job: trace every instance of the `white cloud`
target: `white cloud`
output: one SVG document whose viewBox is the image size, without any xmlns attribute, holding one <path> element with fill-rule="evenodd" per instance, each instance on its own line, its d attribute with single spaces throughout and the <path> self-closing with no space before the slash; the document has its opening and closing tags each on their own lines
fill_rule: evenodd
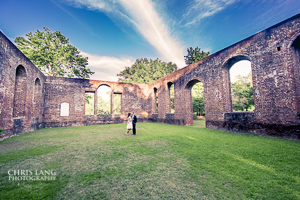
<svg viewBox="0 0 300 200">
<path fill-rule="evenodd" d="M 84 52 L 79 53 L 85 57 L 88 57 L 88 63 L 89 63 L 87 67 L 91 69 L 91 71 L 95 71 L 95 74 L 90 77 L 91 79 L 109 81 L 117 81 L 118 79 L 117 74 L 124 70 L 126 66 L 127 67 L 130 67 L 135 61 L 134 59 L 129 57 L 119 58 L 103 56 L 94 55 Z"/>
<path fill-rule="evenodd" d="M 136 30 L 159 52 L 162 57 L 162 59 L 168 62 L 170 61 L 177 64 L 180 68 L 185 66 L 184 59 L 184 52 L 185 48 L 180 43 L 180 42 L 173 37 L 168 29 L 168 25 L 164 21 L 158 12 L 156 11 L 154 3 L 150 0 L 84 0 L 67 0 L 72 3 L 76 6 L 80 7 L 84 6 L 91 10 L 98 10 L 107 14 L 108 17 L 120 19 L 128 24 L 133 25 Z"/>
<path fill-rule="evenodd" d="M 184 23 L 185 26 L 192 25 L 199 22 L 200 21 L 204 18 L 211 16 L 217 13 L 226 8 L 230 5 L 234 3 L 240 1 L 238 0 L 194 0 L 192 4 L 189 7 L 187 11 L 183 16 L 181 23 Z"/>
<path fill-rule="evenodd" d="M 180 67 L 185 66 L 184 61 L 184 49 L 177 40 L 172 37 L 168 29 L 168 25 L 164 23 L 163 19 L 159 15 L 156 11 L 153 4 L 150 0 L 146 0 L 142 1 L 138 0 L 119 0 L 125 8 L 130 17 L 134 22 L 136 28 L 152 46 L 154 46 L 164 59 L 171 61 L 175 63 Z"/>
</svg>

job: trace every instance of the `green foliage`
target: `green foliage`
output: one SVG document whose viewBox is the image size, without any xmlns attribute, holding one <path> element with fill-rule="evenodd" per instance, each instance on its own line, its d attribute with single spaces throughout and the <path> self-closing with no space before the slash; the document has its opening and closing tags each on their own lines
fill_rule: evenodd
<svg viewBox="0 0 300 200">
<path fill-rule="evenodd" d="M 86 103 L 89 104 L 91 102 L 89 101 L 93 99 L 91 98 L 93 98 L 91 94 L 86 94 L 85 99 Z"/>
<path fill-rule="evenodd" d="M 173 83 L 170 87 L 170 94 L 171 108 L 171 113 L 174 113 L 175 111 L 175 99 L 174 101 L 175 97 L 174 89 L 174 85 Z"/>
<path fill-rule="evenodd" d="M 197 46 L 194 50 L 191 46 L 187 51 L 188 52 L 187 56 L 183 56 L 185 57 L 185 63 L 187 64 L 191 64 L 196 62 L 208 56 L 209 56 L 209 52 L 199 51 L 202 50 L 198 47 Z"/>
<path fill-rule="evenodd" d="M 158 59 L 154 60 L 145 58 L 140 58 L 142 59 L 137 59 L 135 63 L 130 67 L 126 67 L 125 70 L 121 71 L 117 76 L 119 76 L 119 82 L 129 83 L 133 83 L 148 84 L 157 80 L 177 70 L 178 69 L 176 65 L 170 62 L 168 63 L 162 61 Z"/>
<path fill-rule="evenodd" d="M 203 116 L 205 115 L 204 98 L 204 88 L 202 83 L 196 83 L 192 88 L 192 92 L 191 90 L 192 95 L 193 111 L 195 113 L 197 113 L 197 116 Z M 200 51 L 202 50 L 198 47 L 195 48 L 191 47 L 186 51 L 188 52 L 187 56 L 185 56 L 184 55 L 186 64 L 191 64 L 196 62 L 208 56 L 209 56 L 210 53 L 208 52 Z"/>
<path fill-rule="evenodd" d="M 254 109 L 254 101 L 253 92 L 252 77 L 252 73 L 250 72 L 248 76 L 243 77 L 242 75 L 238 75 L 237 77 L 237 81 L 231 85 L 232 94 L 232 98 L 233 110 L 236 111 L 253 111 Z"/>
<path fill-rule="evenodd" d="M 109 100 L 105 100 L 100 97 L 102 96 L 98 96 L 98 100 L 97 113 L 99 115 L 110 115 L 111 113 L 111 103 L 109 98 Z"/>
<path fill-rule="evenodd" d="M 121 114 L 121 94 L 113 94 L 113 114 Z"/>
<path fill-rule="evenodd" d="M 192 95 L 193 111 L 195 113 L 197 113 L 197 116 L 205 116 L 205 112 L 204 97 L 204 87 L 202 83 L 200 81 L 193 86 L 191 91 Z"/>
<path fill-rule="evenodd" d="M 239 134 L 203 128 L 206 122 L 198 119 L 193 126 L 179 126 L 155 123 L 138 123 L 137 127 L 138 131 L 138 136 L 125 136 L 126 124 L 113 124 L 79 127 L 65 127 L 46 129 L 42 129 L 1 141 L 0 161 L 1 165 L 0 176 L 0 199 L 142 199 L 299 199 L 300 194 L 299 169 L 300 153 L 300 142 L 285 139 L 259 136 L 251 134 Z M 32 190 L 25 190 L 20 186 L 18 181 L 9 181 L 8 176 L 8 170 L 21 168 L 15 168 L 26 159 L 35 159 L 44 163 L 45 169 L 54 169 L 57 173 L 57 180 L 48 182 L 36 181 L 32 184 Z"/>
<path fill-rule="evenodd" d="M 93 93 L 86 93 L 85 98 L 85 115 L 94 115 L 94 98 L 95 94 Z"/>
<path fill-rule="evenodd" d="M 80 55 L 78 49 L 70 44 L 69 43 L 69 39 L 64 36 L 64 35 L 57 31 L 51 33 L 48 28 L 44 27 L 44 31 L 37 30 L 34 34 L 30 32 L 26 34 L 27 38 L 21 37 L 16 37 L 14 41 L 16 45 L 22 52 L 27 57 L 46 75 L 53 76 L 59 76 L 87 78 L 95 72 L 89 71 L 91 70 L 85 67 L 88 65 L 88 59 L 86 56 L 85 58 Z"/>
</svg>

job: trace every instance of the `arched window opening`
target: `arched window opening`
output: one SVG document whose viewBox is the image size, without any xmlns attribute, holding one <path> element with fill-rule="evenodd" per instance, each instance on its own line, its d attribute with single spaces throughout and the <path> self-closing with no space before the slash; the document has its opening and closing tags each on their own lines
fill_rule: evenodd
<svg viewBox="0 0 300 200">
<path fill-rule="evenodd" d="M 154 88 L 154 92 L 155 102 L 155 113 L 158 113 L 158 95 L 157 88 Z"/>
<path fill-rule="evenodd" d="M 188 124 L 196 126 L 205 128 L 205 104 L 204 91 L 204 87 L 203 83 L 196 79 L 189 82 L 186 87 L 186 94 L 185 92 L 186 98 L 186 105 L 190 111 L 190 113 L 188 113 Z"/>
<path fill-rule="evenodd" d="M 41 83 L 39 78 L 36 78 L 34 86 L 34 112 L 35 116 L 38 116 L 40 112 L 40 109 L 42 101 L 42 90 Z"/>
<path fill-rule="evenodd" d="M 113 96 L 113 114 L 121 114 L 121 104 L 122 94 L 120 93 L 114 93 Z"/>
<path fill-rule="evenodd" d="M 292 45 L 292 50 L 293 48 L 295 58 L 294 63 L 294 75 L 296 84 L 296 99 L 298 107 L 297 110 L 297 115 L 300 119 L 300 86 L 299 88 L 300 82 L 300 36 L 298 36 L 295 40 Z"/>
<path fill-rule="evenodd" d="M 171 82 L 169 82 L 168 85 L 169 94 L 170 104 L 170 113 L 175 113 L 175 103 L 174 105 L 175 97 L 174 84 Z"/>
<path fill-rule="evenodd" d="M 111 98 L 112 92 L 110 87 L 106 85 L 102 85 L 98 88 L 97 92 L 98 96 L 97 113 L 99 115 L 110 115 L 111 113 Z"/>
<path fill-rule="evenodd" d="M 24 67 L 20 65 L 21 66 L 18 66 L 16 70 L 15 89 L 14 94 L 13 113 L 13 117 L 20 117 L 25 116 L 26 101 L 27 87 L 27 76 L 26 71 Z"/>
<path fill-rule="evenodd" d="M 95 93 L 93 92 L 86 92 L 85 95 L 85 115 L 94 115 L 94 107 L 95 109 L 94 105 L 95 99 L 94 100 L 95 96 Z"/>
<path fill-rule="evenodd" d="M 251 62 L 247 59 L 244 57 L 238 57 L 230 61 L 229 63 L 228 70 L 229 68 L 231 91 L 232 109 L 234 112 L 243 111 L 254 111 L 255 107 L 254 103 L 253 88 L 252 73 L 251 66 Z"/>
</svg>

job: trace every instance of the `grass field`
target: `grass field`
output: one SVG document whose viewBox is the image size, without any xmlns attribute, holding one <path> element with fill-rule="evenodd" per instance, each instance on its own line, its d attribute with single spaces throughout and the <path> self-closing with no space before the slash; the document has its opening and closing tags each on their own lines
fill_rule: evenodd
<svg viewBox="0 0 300 200">
<path fill-rule="evenodd" d="M 172 125 L 148 123 L 137 123 L 137 136 L 125 136 L 125 130 L 126 124 L 120 124 L 78 127 L 54 128 L 43 129 L 4 140 L 0 144 L 0 165 L 1 169 L 0 190 L 0 199 L 286 199 L 300 199 L 300 142 L 283 139 L 244 134 L 238 134 L 221 131 L 204 129 L 204 121 L 195 121 L 195 125 L 186 127 Z M 42 162 L 44 170 L 54 170 L 56 174 L 56 180 L 40 181 L 15 181 L 9 180 L 8 170 L 26 169 L 24 165 L 28 160 Z"/>
</svg>

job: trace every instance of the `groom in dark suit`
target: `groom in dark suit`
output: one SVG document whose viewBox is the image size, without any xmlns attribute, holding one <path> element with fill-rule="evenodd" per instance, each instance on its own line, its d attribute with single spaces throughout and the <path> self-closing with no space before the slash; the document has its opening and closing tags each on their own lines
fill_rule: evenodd
<svg viewBox="0 0 300 200">
<path fill-rule="evenodd" d="M 133 131 L 133 135 L 136 135 L 136 128 L 137 118 L 135 114 L 134 113 L 133 111 L 132 117 Z"/>
</svg>

